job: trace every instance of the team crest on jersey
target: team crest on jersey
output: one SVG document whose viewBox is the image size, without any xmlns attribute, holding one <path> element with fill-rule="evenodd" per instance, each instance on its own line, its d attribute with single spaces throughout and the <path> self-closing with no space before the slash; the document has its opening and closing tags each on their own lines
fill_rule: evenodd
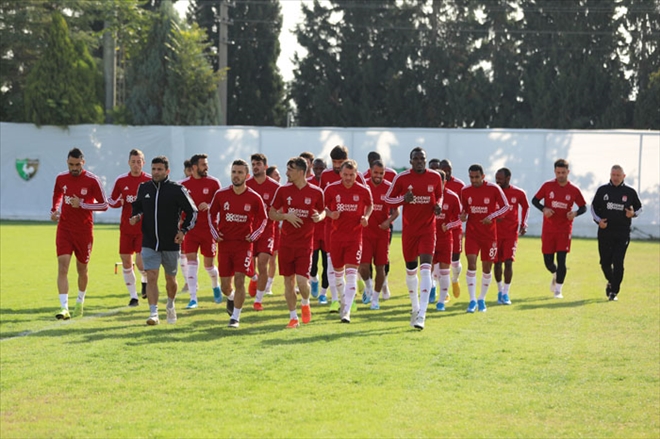
<svg viewBox="0 0 660 439">
<path fill-rule="evenodd" d="M 609 198 L 608 194 L 605 194 L 603 198 L 604 201 L 608 201 L 609 199 Z"/>
<path fill-rule="evenodd" d="M 81 195 L 85 196 L 85 194 L 86 196 L 88 192 L 87 188 L 82 188 L 81 191 Z"/>
<path fill-rule="evenodd" d="M 444 211 L 448 210 L 449 208 L 448 204 L 443 204 L 442 209 Z"/>
<path fill-rule="evenodd" d="M 207 188 L 203 188 L 203 191 L 202 191 L 204 195 L 207 195 L 209 193 L 209 189 Z"/>
<path fill-rule="evenodd" d="M 227 211 L 228 210 L 230 209 L 230 204 L 228 201 L 224 203 L 223 209 Z"/>
<path fill-rule="evenodd" d="M 358 202 L 360 198 L 359 195 L 353 195 L 353 201 Z"/>
<path fill-rule="evenodd" d="M 433 185 L 428 185 L 427 189 L 429 193 L 430 192 L 433 192 L 434 188 Z"/>
<path fill-rule="evenodd" d="M 512 197 L 511 202 L 511 203 L 515 203 L 517 202 L 517 198 L 516 197 Z"/>
<path fill-rule="evenodd" d="M 310 205 L 311 203 L 311 198 L 306 197 L 304 200 L 304 202 L 306 205 Z"/>
<path fill-rule="evenodd" d="M 571 200 L 571 196 L 570 195 L 566 195 L 565 198 L 568 202 L 569 201 Z"/>
<path fill-rule="evenodd" d="M 244 207 L 244 211 L 248 212 L 251 211 L 251 205 L 249 204 L 245 204 Z"/>
<path fill-rule="evenodd" d="M 622 198 L 622 202 L 624 202 L 624 204 L 627 200 L 627 196 L 624 195 Z"/>
<path fill-rule="evenodd" d="M 554 199 L 554 193 L 552 190 L 549 194 L 549 199 Z"/>
<path fill-rule="evenodd" d="M 489 204 L 490 202 L 490 200 L 487 196 L 485 199 L 484 197 L 484 202 L 485 204 Z"/>
<path fill-rule="evenodd" d="M 33 178 L 36 174 L 39 166 L 39 159 L 27 159 L 17 159 L 15 164 L 18 174 L 23 180 L 28 181 Z"/>
<path fill-rule="evenodd" d="M 265 200 L 269 200 L 270 196 L 270 194 L 269 193 L 265 193 L 263 196 L 264 201 Z"/>
</svg>

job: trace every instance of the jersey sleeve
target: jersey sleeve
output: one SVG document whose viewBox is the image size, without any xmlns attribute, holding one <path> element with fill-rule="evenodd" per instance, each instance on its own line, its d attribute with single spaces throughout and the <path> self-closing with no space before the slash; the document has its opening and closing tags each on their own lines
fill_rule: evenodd
<svg viewBox="0 0 660 439">
<path fill-rule="evenodd" d="M 94 190 L 92 195 L 95 202 L 90 203 L 86 202 L 82 202 L 80 205 L 81 208 L 92 211 L 106 211 L 108 208 L 108 204 L 105 193 L 100 182 L 98 178 L 94 176 L 92 178 Z"/>
<path fill-rule="evenodd" d="M 218 230 L 219 217 L 220 207 L 220 190 L 215 192 L 208 210 L 208 222 L 211 233 L 214 240 L 218 241 L 219 237 Z"/>
<path fill-rule="evenodd" d="M 401 191 L 402 185 L 400 175 L 397 175 L 386 193 L 384 201 L 390 206 L 397 207 L 403 204 L 404 199 L 404 195 L 402 189 Z"/>
<path fill-rule="evenodd" d="M 255 199 L 254 197 L 253 207 L 255 211 L 255 214 L 253 218 L 253 232 L 250 236 L 250 240 L 253 242 L 257 240 L 261 236 L 267 225 L 268 218 L 265 209 L 265 205 L 263 201 L 259 195 L 255 193 Z"/>
<path fill-rule="evenodd" d="M 122 199 L 121 187 L 119 177 L 115 181 L 114 186 L 109 199 L 108 198 L 108 203 L 109 207 L 113 208 L 117 208 L 122 207 L 121 199 Z"/>
<path fill-rule="evenodd" d="M 56 179 L 54 187 L 52 201 L 51 214 L 55 212 L 60 208 L 63 197 L 63 191 L 62 186 L 60 183 L 60 179 L 59 175 Z"/>
</svg>

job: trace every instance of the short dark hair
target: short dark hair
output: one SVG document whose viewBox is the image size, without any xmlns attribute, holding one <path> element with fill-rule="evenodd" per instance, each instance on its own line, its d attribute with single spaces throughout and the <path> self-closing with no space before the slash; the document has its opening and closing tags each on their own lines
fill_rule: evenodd
<svg viewBox="0 0 660 439">
<path fill-rule="evenodd" d="M 301 153 L 300 156 L 301 157 L 309 161 L 309 162 L 313 162 L 313 161 L 315 158 L 314 154 L 310 152 L 306 151 L 305 151 Z"/>
<path fill-rule="evenodd" d="M 569 164 L 567 160 L 563 159 L 558 159 L 558 160 L 554 162 L 554 168 L 558 168 L 559 167 L 569 169 Z"/>
<path fill-rule="evenodd" d="M 371 161 L 370 162 L 370 169 L 376 166 L 380 167 L 385 168 L 384 164 L 383 163 L 380 159 L 375 159 Z"/>
<path fill-rule="evenodd" d="M 410 159 L 414 158 L 413 157 L 413 154 L 419 152 L 424 153 L 422 154 L 426 155 L 426 153 L 424 149 L 420 147 L 416 147 L 412 149 L 410 153 Z"/>
<path fill-rule="evenodd" d="M 161 156 L 157 156 L 152 159 L 151 164 L 162 164 L 164 165 L 166 170 L 170 169 L 169 168 L 169 160 L 166 156 L 162 155 Z"/>
<path fill-rule="evenodd" d="M 209 155 L 205 154 L 194 154 L 190 159 L 191 166 L 199 165 L 198 164 L 200 159 L 207 159 Z"/>
<path fill-rule="evenodd" d="M 232 167 L 235 166 L 245 166 L 248 174 L 249 172 L 249 166 L 247 162 L 241 159 L 237 159 L 232 162 Z"/>
<path fill-rule="evenodd" d="M 511 172 L 509 168 L 503 167 L 504 168 L 500 168 L 497 172 L 498 173 L 502 172 L 505 176 L 506 178 L 511 177 Z"/>
<path fill-rule="evenodd" d="M 348 157 L 348 150 L 346 146 L 341 145 L 337 145 L 331 150 L 330 155 L 330 156 L 332 160 L 346 160 Z"/>
<path fill-rule="evenodd" d="M 287 167 L 291 167 L 306 172 L 307 170 L 307 161 L 304 157 L 300 156 L 296 157 L 294 157 L 290 158 L 287 162 Z"/>
<path fill-rule="evenodd" d="M 190 159 L 187 159 L 183 161 L 184 169 L 188 169 L 192 168 L 192 164 Z"/>
<path fill-rule="evenodd" d="M 68 153 L 67 158 L 71 157 L 73 158 L 80 159 L 84 159 L 84 155 L 82 151 L 78 148 L 72 148 Z"/>
<path fill-rule="evenodd" d="M 253 161 L 261 162 L 265 165 L 267 166 L 268 165 L 267 161 L 267 157 L 264 154 L 260 153 L 255 153 L 251 155 L 250 160 Z"/>
<path fill-rule="evenodd" d="M 478 172 L 482 175 L 484 175 L 484 173 L 482 165 L 478 164 L 474 164 L 469 167 L 469 172 Z"/>
<path fill-rule="evenodd" d="M 269 166 L 266 171 L 266 175 L 269 177 L 271 177 L 274 172 L 274 171 L 278 169 L 276 165 L 271 165 L 273 166 Z"/>
<path fill-rule="evenodd" d="M 439 166 L 442 168 L 447 168 L 452 169 L 452 163 L 447 159 L 443 159 L 442 161 L 441 159 Z"/>
<path fill-rule="evenodd" d="M 313 165 L 317 163 L 320 163 L 325 169 L 327 166 L 327 165 L 324 159 L 320 158 L 315 158 L 312 164 Z"/>
<path fill-rule="evenodd" d="M 373 161 L 378 160 L 382 160 L 381 154 L 376 151 L 372 151 L 368 153 L 367 158 L 368 162 L 371 164 Z"/>
<path fill-rule="evenodd" d="M 138 149 L 132 149 L 129 153 L 129 159 L 130 161 L 130 157 L 135 156 L 140 156 L 144 158 L 144 155 L 142 151 Z"/>
<path fill-rule="evenodd" d="M 440 159 L 436 158 L 432 158 L 432 159 L 428 161 L 429 167 L 433 164 L 437 164 L 438 168 L 442 167 Z"/>
</svg>

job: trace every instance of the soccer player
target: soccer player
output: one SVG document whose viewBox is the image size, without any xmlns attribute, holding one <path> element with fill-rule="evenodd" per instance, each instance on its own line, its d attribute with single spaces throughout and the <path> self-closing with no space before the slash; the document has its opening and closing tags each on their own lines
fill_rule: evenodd
<svg viewBox="0 0 660 439">
<path fill-rule="evenodd" d="M 463 208 L 461 215 L 461 221 L 466 221 L 465 250 L 468 263 L 466 278 L 470 301 L 467 309 L 467 313 L 474 313 L 477 308 L 481 312 L 487 312 L 485 298 L 492 279 L 491 270 L 497 255 L 497 232 L 495 219 L 509 211 L 509 204 L 501 188 L 497 185 L 485 180 L 483 168 L 480 164 L 474 164 L 469 167 L 469 176 L 471 185 L 464 188 L 461 193 L 461 201 Z M 478 301 L 476 295 L 476 280 L 477 258 L 481 254 L 482 274 L 481 292 Z"/>
<path fill-rule="evenodd" d="M 132 149 L 129 154 L 128 164 L 130 171 L 117 177 L 108 204 L 112 208 L 122 208 L 120 223 L 120 240 L 119 251 L 123 269 L 123 277 L 130 296 L 129 307 L 139 306 L 134 268 L 133 254 L 135 253 L 135 264 L 141 274 L 141 294 L 143 298 L 147 298 L 146 285 L 147 280 L 141 257 L 142 236 L 141 225 L 131 225 L 129 221 L 131 216 L 132 202 L 136 200 L 139 184 L 151 180 L 151 175 L 142 171 L 145 161 L 144 154 L 139 149 Z"/>
<path fill-rule="evenodd" d="M 218 278 L 218 271 L 214 263 L 217 249 L 217 245 L 211 234 L 208 222 L 208 209 L 215 193 L 222 187 L 217 178 L 208 175 L 208 154 L 196 154 L 191 157 L 191 175 L 180 183 L 188 190 L 190 196 L 197 206 L 198 214 L 196 227 L 187 234 L 182 244 L 182 251 L 186 256 L 187 265 L 186 280 L 190 294 L 190 300 L 185 309 L 196 309 L 198 305 L 198 250 L 202 254 L 204 267 L 211 280 L 214 299 L 216 303 L 220 303 L 222 299 Z"/>
<path fill-rule="evenodd" d="M 327 304 L 327 298 L 326 293 L 329 285 L 328 280 L 328 275 L 327 254 L 325 242 L 325 224 L 322 220 L 314 224 L 314 240 L 312 258 L 312 264 L 310 274 L 311 296 L 318 299 L 319 304 L 323 305 Z M 327 167 L 325 161 L 320 158 L 316 158 L 312 163 L 313 176 L 307 177 L 307 182 L 318 187 L 320 184 L 320 178 L 322 173 Z M 319 258 L 323 269 L 321 279 L 321 288 L 319 292 L 318 266 Z"/>
<path fill-rule="evenodd" d="M 365 288 L 362 299 L 365 304 L 371 302 L 370 309 L 375 310 L 380 310 L 379 299 L 385 278 L 385 268 L 389 260 L 389 248 L 391 237 L 391 224 L 399 215 L 398 208 L 392 208 L 383 200 L 392 183 L 384 179 L 386 169 L 381 160 L 375 160 L 371 162 L 370 177 L 367 181 L 367 186 L 370 190 L 373 201 L 373 211 L 369 219 L 367 228 L 363 230 L 362 245 L 362 252 L 359 270 L 361 276 L 365 283 Z M 375 267 L 375 278 L 372 282 L 371 265 L 372 261 Z"/>
<path fill-rule="evenodd" d="M 498 304 L 511 305 L 509 290 L 513 274 L 512 268 L 517 248 L 518 237 L 526 234 L 529 211 L 529 205 L 525 191 L 510 184 L 511 172 L 506 166 L 496 171 L 496 183 L 502 190 L 508 201 L 510 207 L 508 211 L 497 219 L 496 223 L 497 233 L 497 256 L 494 266 L 494 273 L 498 288 Z M 502 274 L 504 274 L 504 281 L 502 284 Z M 504 272 L 501 268 L 504 263 Z"/>
<path fill-rule="evenodd" d="M 433 281 L 431 272 L 435 245 L 435 216 L 441 212 L 443 189 L 443 185 L 441 177 L 437 172 L 426 169 L 426 152 L 420 147 L 414 147 L 410 153 L 410 162 L 412 169 L 404 171 L 395 178 L 385 198 L 385 202 L 393 206 L 403 205 L 402 242 L 403 255 L 406 265 L 406 282 L 412 306 L 411 326 L 420 330 L 424 329 L 426 313 Z M 417 276 L 418 265 L 420 269 L 421 283 Z M 420 288 L 420 296 L 418 297 L 418 284 Z"/>
<path fill-rule="evenodd" d="M 138 189 L 138 195 L 132 206 L 131 224 L 136 224 L 141 221 L 143 238 L 142 245 L 142 255 L 144 267 L 147 273 L 147 291 L 150 315 L 146 322 L 150 326 L 159 325 L 158 304 L 159 295 L 158 282 L 160 268 L 161 264 L 165 272 L 167 299 L 166 312 L 168 324 L 174 324 L 178 320 L 174 304 L 178 287 L 176 276 L 178 267 L 177 261 L 185 234 L 195 226 L 197 215 L 197 207 L 183 186 L 169 179 L 169 159 L 163 155 L 152 158 L 151 167 L 152 180 L 141 184 Z M 182 221 L 181 213 L 186 214 Z"/>
<path fill-rule="evenodd" d="M 252 244 L 260 237 L 267 225 L 267 218 L 264 204 L 262 198 L 245 184 L 249 174 L 249 165 L 243 160 L 238 159 L 233 162 L 231 168 L 231 177 L 232 185 L 216 192 L 209 209 L 211 231 L 214 239 L 219 242 L 218 251 L 218 267 L 221 280 L 221 291 L 227 296 L 227 311 L 230 316 L 229 328 L 239 328 L 240 316 L 245 299 L 245 277 L 253 276 L 253 261 Z M 230 295 L 233 276 L 235 291 Z"/>
<path fill-rule="evenodd" d="M 440 292 L 438 301 L 435 308 L 439 311 L 445 311 L 445 303 L 448 298 L 448 294 L 450 282 L 450 271 L 453 246 L 453 230 L 462 226 L 460 215 L 462 208 L 459 195 L 450 190 L 445 184 L 443 192 L 443 203 L 441 213 L 436 215 L 436 242 L 435 251 L 433 259 L 433 273 Z M 446 175 L 439 167 L 440 160 L 432 159 L 429 163 L 429 167 L 437 171 L 445 183 Z M 437 163 L 438 169 L 434 168 Z"/>
<path fill-rule="evenodd" d="M 552 273 L 550 289 L 556 299 L 563 298 L 562 290 L 566 275 L 566 261 L 567 255 L 570 251 L 572 228 L 574 218 L 586 212 L 586 202 L 578 187 L 574 185 L 568 180 L 569 170 L 569 163 L 563 159 L 558 159 L 554 164 L 555 179 L 547 181 L 540 188 L 532 200 L 534 206 L 543 212 L 542 241 L 542 251 L 546 268 Z M 574 205 L 578 206 L 577 211 L 572 210 Z M 540 204 L 543 199 L 545 204 Z"/>
<path fill-rule="evenodd" d="M 67 320 L 71 318 L 68 305 L 68 293 L 69 289 L 68 274 L 72 254 L 76 255 L 76 265 L 78 276 L 78 294 L 74 310 L 73 317 L 81 317 L 83 313 L 83 305 L 88 283 L 88 265 L 91 254 L 93 242 L 93 211 L 107 211 L 108 206 L 105 194 L 101 183 L 98 177 L 84 169 L 85 159 L 82 151 L 76 147 L 68 152 L 67 161 L 68 171 L 57 175 L 54 187 L 50 215 L 52 221 L 57 222 L 56 247 L 58 263 L 57 285 L 61 309 L 56 315 L 56 319 Z"/>
<path fill-rule="evenodd" d="M 183 242 L 181 245 L 181 251 L 179 257 L 179 263 L 182 274 L 184 278 L 184 286 L 181 291 L 183 293 L 189 292 L 189 289 L 187 281 L 187 261 L 185 253 L 183 251 Z M 190 177 L 192 174 L 192 165 L 190 159 L 185 159 L 183 165 L 184 163 L 184 179 Z M 177 182 L 180 184 L 184 180 Z M 144 295 L 143 298 L 147 298 Z M 185 237 L 184 240 L 185 243 Z"/>
<path fill-rule="evenodd" d="M 461 223 L 461 227 L 452 228 L 452 244 L 453 242 L 451 269 L 452 295 L 457 299 L 460 295 L 459 277 L 462 271 L 462 266 L 460 258 L 462 250 L 463 234 L 463 228 Z M 439 164 L 440 169 L 445 173 L 446 179 L 447 188 L 460 196 L 462 190 L 466 185 L 463 181 L 452 175 L 452 163 L 447 159 L 442 159 Z"/>
<path fill-rule="evenodd" d="M 312 247 L 314 236 L 314 224 L 322 221 L 325 216 L 322 190 L 317 187 L 308 183 L 305 177 L 307 168 L 307 163 L 303 157 L 295 157 L 288 160 L 286 174 L 288 183 L 278 188 L 272 201 L 269 211 L 270 219 L 277 222 L 282 221 L 281 240 L 278 258 L 279 272 L 284 278 L 285 297 L 289 311 L 289 321 L 287 328 L 299 328 L 299 320 L 297 312 L 297 299 L 295 288 L 297 283 L 302 300 L 301 312 L 302 316 L 302 321 L 305 325 L 311 321 L 309 274 L 312 257 Z"/>
<path fill-rule="evenodd" d="M 327 217 L 331 219 L 330 251 L 337 289 L 341 294 L 343 290 L 343 308 L 340 314 L 341 323 L 350 323 L 351 311 L 357 290 L 357 284 L 358 268 L 361 261 L 363 228 L 367 227 L 373 208 L 373 202 L 371 193 L 367 187 L 356 181 L 358 174 L 357 163 L 353 160 L 345 160 L 340 167 L 340 174 L 341 180 L 330 184 L 325 189 L 324 194 L 326 213 Z M 344 282 L 344 268 L 346 277 Z"/>
<path fill-rule="evenodd" d="M 250 281 L 248 290 L 251 297 L 256 297 L 253 306 L 254 310 L 259 311 L 263 310 L 262 300 L 265 293 L 268 280 L 268 263 L 270 258 L 274 252 L 274 237 L 275 223 L 271 220 L 267 218 L 267 223 L 263 232 L 260 236 L 253 244 L 253 252 L 256 262 L 258 274 L 255 274 Z M 279 183 L 266 175 L 266 171 L 268 167 L 267 158 L 264 154 L 256 153 L 251 155 L 252 177 L 246 181 L 246 185 L 260 195 L 264 203 L 265 209 L 270 205 L 275 193 L 279 187 Z"/>
<path fill-rule="evenodd" d="M 276 270 L 277 258 L 280 245 L 281 227 L 281 222 L 274 222 L 273 254 L 269 257 L 268 266 L 268 279 L 265 291 L 265 295 L 273 295 L 272 290 L 272 283 L 273 285 Z M 266 175 L 274 180 L 279 184 L 281 183 L 281 177 L 278 169 L 276 165 L 272 165 L 267 168 Z"/>
<path fill-rule="evenodd" d="M 609 183 L 598 188 L 594 197 L 591 208 L 592 217 L 598 225 L 598 245 L 601 268 L 607 281 L 606 294 L 610 301 L 616 301 L 624 275 L 624 259 L 630 239 L 631 220 L 642 214 L 642 206 L 636 191 L 624 183 L 625 175 L 623 168 L 619 165 L 614 165 L 611 169 Z"/>
</svg>

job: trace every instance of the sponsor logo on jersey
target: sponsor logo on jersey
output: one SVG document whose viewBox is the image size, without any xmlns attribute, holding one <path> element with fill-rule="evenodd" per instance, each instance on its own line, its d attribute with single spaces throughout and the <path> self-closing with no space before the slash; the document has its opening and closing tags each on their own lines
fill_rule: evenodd
<svg viewBox="0 0 660 439">
<path fill-rule="evenodd" d="M 623 211 L 625 208 L 624 204 L 615 203 L 611 202 L 609 202 L 605 205 L 608 210 L 612 210 Z"/>
<path fill-rule="evenodd" d="M 152 198 L 149 196 L 151 195 L 147 193 L 145 196 L 145 198 Z"/>
<path fill-rule="evenodd" d="M 309 217 L 309 212 L 308 210 L 292 208 L 288 210 L 288 213 L 292 213 L 298 217 L 303 219 Z"/>
<path fill-rule="evenodd" d="M 123 189 L 124 191 L 129 190 L 129 187 L 127 186 L 126 185 Z"/>
<path fill-rule="evenodd" d="M 557 201 L 552 201 L 551 204 L 551 208 L 556 209 L 568 209 L 569 207 L 567 203 L 565 203 Z"/>
<path fill-rule="evenodd" d="M 19 177 L 26 181 L 28 181 L 33 178 L 36 174 L 39 166 L 39 159 L 30 159 L 26 158 L 24 159 L 16 159 L 15 166 Z"/>
<path fill-rule="evenodd" d="M 224 203 L 223 209 L 226 211 L 230 209 L 230 204 L 228 201 Z"/>
<path fill-rule="evenodd" d="M 248 221 L 248 217 L 247 215 L 243 215 L 231 213 L 226 213 L 225 216 L 225 220 L 228 222 L 237 222 L 244 223 Z"/>
<path fill-rule="evenodd" d="M 554 193 L 552 190 L 549 194 L 549 199 L 554 199 Z"/>
<path fill-rule="evenodd" d="M 358 204 L 340 203 L 337 206 L 337 211 L 340 212 L 357 212 L 358 210 Z"/>
<path fill-rule="evenodd" d="M 338 193 L 338 195 L 336 195 L 336 202 L 339 203 L 341 202 L 341 197 Z"/>
<path fill-rule="evenodd" d="M 136 201 L 137 197 L 136 195 L 127 195 L 126 198 L 126 202 L 128 203 L 132 203 Z"/>
</svg>

